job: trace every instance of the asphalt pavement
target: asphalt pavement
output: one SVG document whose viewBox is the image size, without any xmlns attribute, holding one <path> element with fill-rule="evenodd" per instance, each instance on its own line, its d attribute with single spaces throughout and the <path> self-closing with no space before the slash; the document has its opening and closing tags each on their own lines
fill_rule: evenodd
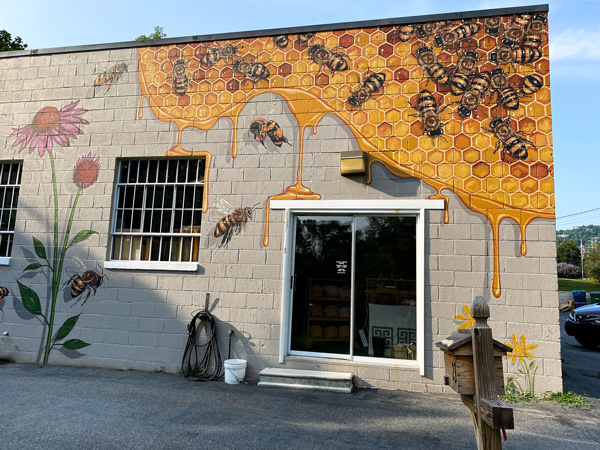
<svg viewBox="0 0 600 450">
<path fill-rule="evenodd" d="M 345 394 L 260 387 L 255 384 L 228 385 L 222 382 L 194 382 L 172 374 L 60 366 L 43 366 L 27 364 L 0 364 L 0 449 L 174 449 L 423 449 L 442 448 L 446 450 L 477 448 L 470 415 L 457 394 L 425 394 L 396 391 L 361 389 L 352 394 Z M 584 394 L 597 405 L 595 409 L 573 408 L 548 401 L 524 404 L 511 404 L 514 410 L 515 430 L 507 430 L 508 440 L 502 444 L 504 449 L 598 449 L 600 441 L 599 378 L 600 350 L 589 352 L 565 336 L 563 348 L 564 369 L 568 373 L 564 380 L 565 389 Z"/>
</svg>

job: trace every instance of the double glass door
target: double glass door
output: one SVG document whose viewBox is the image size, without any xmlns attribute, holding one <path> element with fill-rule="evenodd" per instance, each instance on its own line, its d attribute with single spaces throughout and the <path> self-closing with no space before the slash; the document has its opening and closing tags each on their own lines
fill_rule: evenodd
<svg viewBox="0 0 600 450">
<path fill-rule="evenodd" d="M 363 357 L 405 359 L 416 359 L 416 216 L 391 215 L 298 215 L 295 224 L 295 246 L 292 289 L 290 353 L 355 359 Z"/>
</svg>

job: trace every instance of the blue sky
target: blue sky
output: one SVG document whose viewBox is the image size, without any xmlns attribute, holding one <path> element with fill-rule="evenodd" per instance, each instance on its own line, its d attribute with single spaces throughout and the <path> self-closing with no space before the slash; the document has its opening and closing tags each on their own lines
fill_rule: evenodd
<svg viewBox="0 0 600 450">
<path fill-rule="evenodd" d="M 50 2 L 46 0 L 0 0 L 0 29 L 5 29 L 15 36 L 20 36 L 30 49 L 49 48 L 126 41 L 130 41 L 139 35 L 151 33 L 155 25 L 162 26 L 168 37 L 186 36 L 378 19 L 530 5 L 549 4 L 549 20 L 553 130 L 557 228 L 566 229 L 579 225 L 600 224 L 600 188 L 595 186 L 595 181 L 600 180 L 600 91 L 600 0 L 498 1 L 459 0 L 452 2 L 441 0 L 378 0 L 374 1 L 336 0 L 267 0 L 193 1 L 185 0 L 165 1 L 145 0 L 84 2 L 69 0 Z M 587 210 L 594 210 L 584 214 L 572 215 Z"/>
</svg>

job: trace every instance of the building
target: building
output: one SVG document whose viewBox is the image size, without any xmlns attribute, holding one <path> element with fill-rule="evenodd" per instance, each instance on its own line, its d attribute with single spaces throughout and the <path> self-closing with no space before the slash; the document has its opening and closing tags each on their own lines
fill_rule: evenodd
<svg viewBox="0 0 600 450">
<path fill-rule="evenodd" d="M 537 6 L 220 35 L 5 53 L 0 55 L 0 119 L 2 211 L 0 285 L 4 287 L 0 353 L 17 361 L 121 368 L 178 371 L 187 338 L 186 326 L 210 294 L 209 308 L 216 321 L 221 349 L 228 349 L 228 329 L 233 329 L 231 356 L 248 360 L 248 376 L 255 379 L 262 368 L 277 367 L 352 372 L 361 386 L 443 392 L 443 356 L 433 342 L 473 323 L 467 307 L 478 294 L 489 300 L 494 337 L 514 348 L 505 363 L 509 376 L 533 360 L 538 391 L 562 389 L 555 254 L 554 198 L 547 21 L 547 5 Z"/>
</svg>

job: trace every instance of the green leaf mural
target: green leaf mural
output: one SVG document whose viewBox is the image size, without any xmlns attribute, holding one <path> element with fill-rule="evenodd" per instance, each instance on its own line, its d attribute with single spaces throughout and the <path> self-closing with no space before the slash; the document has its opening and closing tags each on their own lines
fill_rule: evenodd
<svg viewBox="0 0 600 450">
<path fill-rule="evenodd" d="M 69 247 L 77 243 L 84 241 L 93 235 L 98 233 L 92 230 L 82 230 L 75 236 L 69 245 Z"/>
<path fill-rule="evenodd" d="M 41 267 L 42 267 L 42 264 L 38 263 L 33 263 L 29 265 L 23 270 L 26 271 L 32 270 L 36 270 Z"/>
<path fill-rule="evenodd" d="M 61 345 L 66 348 L 70 350 L 77 350 L 88 346 L 92 344 L 90 344 L 78 339 L 73 339 L 66 341 Z"/>
<path fill-rule="evenodd" d="M 21 296 L 21 299 L 24 306 L 29 312 L 35 315 L 43 316 L 41 309 L 41 305 L 40 300 L 36 292 L 21 283 L 17 280 Z"/>
<path fill-rule="evenodd" d="M 80 316 L 80 314 L 77 315 L 72 317 L 66 320 L 62 326 L 60 328 L 57 333 L 55 340 L 56 341 L 64 339 L 72 330 L 77 322 Z"/>
<path fill-rule="evenodd" d="M 37 238 L 33 237 L 33 242 L 36 255 L 41 258 L 45 260 L 47 260 L 46 252 L 43 243 L 39 240 Z"/>
</svg>

